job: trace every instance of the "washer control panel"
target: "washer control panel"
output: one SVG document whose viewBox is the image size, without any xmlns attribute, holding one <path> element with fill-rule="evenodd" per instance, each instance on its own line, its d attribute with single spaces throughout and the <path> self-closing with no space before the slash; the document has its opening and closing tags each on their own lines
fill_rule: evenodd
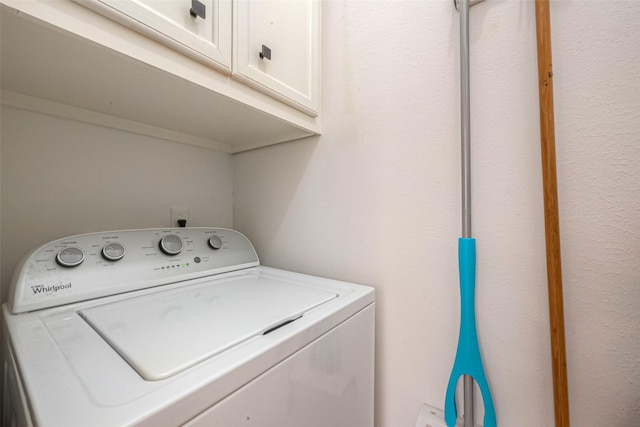
<svg viewBox="0 0 640 427">
<path fill-rule="evenodd" d="M 14 314 L 157 286 L 258 266 L 259 262 L 256 252 L 247 238 L 239 232 L 230 229 L 193 227 L 181 228 L 131 230 L 95 233 L 73 236 L 51 242 L 33 251 L 25 257 L 14 273 L 10 288 L 9 307 Z"/>
</svg>

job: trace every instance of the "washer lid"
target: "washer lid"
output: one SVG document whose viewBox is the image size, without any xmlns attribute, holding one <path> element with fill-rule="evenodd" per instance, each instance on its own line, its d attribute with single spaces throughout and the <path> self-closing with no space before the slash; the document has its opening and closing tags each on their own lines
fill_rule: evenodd
<svg viewBox="0 0 640 427">
<path fill-rule="evenodd" d="M 250 275 L 224 279 L 212 280 L 185 287 L 132 298 L 82 310 L 78 313 L 146 380 L 158 380 L 170 377 L 202 361 L 241 343 L 300 317 L 305 312 L 336 297 L 335 293 L 280 280 Z"/>
</svg>

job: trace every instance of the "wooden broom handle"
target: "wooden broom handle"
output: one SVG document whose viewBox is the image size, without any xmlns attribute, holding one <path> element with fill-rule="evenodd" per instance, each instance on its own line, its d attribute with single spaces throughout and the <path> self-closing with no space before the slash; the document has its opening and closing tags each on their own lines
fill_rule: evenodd
<svg viewBox="0 0 640 427">
<path fill-rule="evenodd" d="M 557 186 L 553 98 L 553 80 L 549 0 L 535 0 L 537 41 L 541 143 L 545 220 L 545 229 L 549 309 L 555 415 L 556 427 L 570 427 L 569 414 L 563 303 L 562 281 Z"/>
</svg>

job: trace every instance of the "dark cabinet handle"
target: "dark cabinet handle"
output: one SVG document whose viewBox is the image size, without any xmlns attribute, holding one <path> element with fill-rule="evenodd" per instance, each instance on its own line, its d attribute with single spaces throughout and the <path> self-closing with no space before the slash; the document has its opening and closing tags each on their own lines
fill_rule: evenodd
<svg viewBox="0 0 640 427">
<path fill-rule="evenodd" d="M 205 19 L 206 15 L 206 5 L 203 3 L 197 0 L 192 0 L 191 4 L 192 4 L 190 11 L 190 15 L 195 18 L 199 16 L 200 18 Z"/>
<path fill-rule="evenodd" d="M 271 60 L 271 49 L 268 47 L 264 45 L 262 45 L 262 50 L 259 54 L 260 58 L 263 59 Z"/>
</svg>

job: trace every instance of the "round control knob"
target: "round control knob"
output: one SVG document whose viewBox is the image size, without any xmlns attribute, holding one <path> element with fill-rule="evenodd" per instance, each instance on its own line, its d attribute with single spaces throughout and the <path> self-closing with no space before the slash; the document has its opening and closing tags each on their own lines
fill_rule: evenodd
<svg viewBox="0 0 640 427">
<path fill-rule="evenodd" d="M 125 256 L 126 250 L 122 244 L 118 243 L 109 243 L 103 247 L 102 252 L 103 257 L 108 260 L 113 261 L 117 261 L 121 259 Z"/>
<path fill-rule="evenodd" d="M 66 267 L 75 267 L 79 265 L 83 262 L 85 258 L 85 254 L 80 248 L 74 247 L 71 247 L 60 250 L 56 256 L 56 260 L 59 265 Z"/>
<path fill-rule="evenodd" d="M 217 235 L 213 235 L 209 238 L 208 242 L 209 246 L 213 249 L 216 250 L 221 248 L 223 243 L 221 238 Z"/>
<path fill-rule="evenodd" d="M 180 253 L 183 247 L 183 243 L 180 237 L 174 234 L 170 234 L 163 237 L 160 241 L 160 247 L 163 252 L 168 255 L 176 255 Z"/>
</svg>

